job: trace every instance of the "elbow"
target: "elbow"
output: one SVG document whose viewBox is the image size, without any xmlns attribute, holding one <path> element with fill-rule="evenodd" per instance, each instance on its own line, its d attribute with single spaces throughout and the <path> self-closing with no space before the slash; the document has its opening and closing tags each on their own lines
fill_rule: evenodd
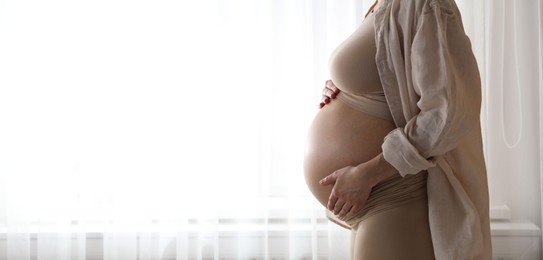
<svg viewBox="0 0 543 260">
<path fill-rule="evenodd" d="M 459 122 L 459 126 L 457 130 L 462 133 L 466 134 L 472 130 L 476 126 L 480 124 L 481 99 L 480 92 L 476 93 L 472 93 L 470 97 L 465 98 L 462 103 L 456 105 L 456 117 L 460 117 L 454 120 Z"/>
<path fill-rule="evenodd" d="M 465 137 L 475 128 L 480 124 L 480 109 L 470 108 L 463 107 L 465 108 L 456 109 L 455 113 L 451 113 L 447 116 L 446 121 L 442 128 L 441 134 L 438 135 L 436 139 L 432 144 L 433 145 L 426 150 L 429 152 L 424 155 L 429 158 L 442 155 L 456 148 Z"/>
</svg>

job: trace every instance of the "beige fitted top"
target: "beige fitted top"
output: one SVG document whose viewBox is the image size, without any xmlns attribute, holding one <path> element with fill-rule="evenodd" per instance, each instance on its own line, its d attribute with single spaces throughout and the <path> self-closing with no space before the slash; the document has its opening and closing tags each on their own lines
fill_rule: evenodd
<svg viewBox="0 0 543 260">
<path fill-rule="evenodd" d="M 341 90 L 337 98 L 352 107 L 360 111 L 391 121 L 393 120 L 387 103 L 381 83 L 375 59 L 376 53 L 376 49 L 374 27 L 374 13 L 370 13 L 362 22 L 355 32 L 336 48 L 329 59 L 330 76 L 335 85 Z"/>
</svg>

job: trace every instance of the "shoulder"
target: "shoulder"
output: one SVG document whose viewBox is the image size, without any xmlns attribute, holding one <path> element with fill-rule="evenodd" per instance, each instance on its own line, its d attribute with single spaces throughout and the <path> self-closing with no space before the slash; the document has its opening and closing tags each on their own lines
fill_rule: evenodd
<svg viewBox="0 0 543 260">
<path fill-rule="evenodd" d="M 456 15 L 459 14 L 458 9 L 456 5 L 455 0 L 390 0 L 393 6 L 397 9 L 399 14 L 408 14 L 416 16 L 414 17 L 419 17 L 422 15 L 435 12 L 436 11 L 444 12 L 446 14 Z"/>
<path fill-rule="evenodd" d="M 454 0 L 427 0 L 427 4 L 424 7 L 423 12 L 432 12 L 439 11 L 443 13 L 444 14 L 451 15 L 455 16 L 460 14 L 457 6 Z"/>
<path fill-rule="evenodd" d="M 390 25 L 401 27 L 408 33 L 415 31 L 420 28 L 424 24 L 447 23 L 452 25 L 450 26 L 458 27 L 459 30 L 463 30 L 462 18 L 459 10 L 456 4 L 455 0 L 388 0 L 391 12 L 387 14 L 395 17 L 396 23 Z"/>
<path fill-rule="evenodd" d="M 399 32 L 401 38 L 405 40 L 409 40 L 413 38 L 415 33 L 424 25 L 431 26 L 437 26 L 437 24 L 450 24 L 451 29 L 458 31 L 463 31 L 462 18 L 454 0 L 385 0 L 385 8 L 377 13 L 375 17 L 377 26 L 379 31 L 385 30 L 393 30 Z M 439 26 L 445 29 L 446 26 Z"/>
</svg>

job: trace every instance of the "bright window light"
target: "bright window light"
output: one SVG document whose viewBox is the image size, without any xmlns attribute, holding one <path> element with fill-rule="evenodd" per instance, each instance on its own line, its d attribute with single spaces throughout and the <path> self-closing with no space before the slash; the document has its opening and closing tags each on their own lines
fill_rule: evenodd
<svg viewBox="0 0 543 260">
<path fill-rule="evenodd" d="M 309 194 L 303 182 L 302 161 L 306 129 L 317 104 L 309 93 L 315 88 L 306 81 L 313 67 L 308 52 L 300 52 L 299 27 L 282 25 L 280 34 L 269 29 L 272 9 L 257 16 L 253 10 L 269 8 L 273 1 L 239 1 L 239 8 L 219 12 L 220 1 L 62 1 L 22 1 L 5 1 L 0 18 L 0 170 L 9 184 L 9 203 L 20 203 L 21 214 L 35 213 L 44 218 L 110 218 L 132 216 L 144 217 L 201 214 L 263 205 L 257 198 L 290 194 L 305 196 Z M 286 64 L 279 70 L 271 66 L 278 62 Z"/>
</svg>

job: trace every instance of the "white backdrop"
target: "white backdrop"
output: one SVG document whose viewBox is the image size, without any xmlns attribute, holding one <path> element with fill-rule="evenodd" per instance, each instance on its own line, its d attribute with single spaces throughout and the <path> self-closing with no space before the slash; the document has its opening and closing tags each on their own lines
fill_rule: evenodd
<svg viewBox="0 0 543 260">
<path fill-rule="evenodd" d="M 494 207 L 506 206 L 510 209 L 510 220 L 515 221 L 528 221 L 540 226 L 541 215 L 540 169 L 541 165 L 539 121 L 540 115 L 539 109 L 540 105 L 539 95 L 543 83 L 540 78 L 543 68 L 540 58 L 542 54 L 542 44 L 541 37 L 543 25 L 542 18 L 542 3 L 538 0 L 510 1 L 505 0 L 463 1 L 457 0 L 463 11 L 467 31 L 471 36 L 480 67 L 485 90 L 482 119 L 484 130 L 485 153 L 489 175 L 491 203 Z"/>
<path fill-rule="evenodd" d="M 247 0 L 163 1 L 44 1 L 2 1 L 0 28 L 0 144 L 1 195 L 0 212 L 6 248 L 0 248 L 0 255 L 13 259 L 70 259 L 74 258 L 135 259 L 175 258 L 180 259 L 269 257 L 297 258 L 304 257 L 345 259 L 348 245 L 339 241 L 348 235 L 321 220 L 322 210 L 308 192 L 302 177 L 303 149 L 307 127 L 318 106 L 318 92 L 327 78 L 326 60 L 331 51 L 356 26 L 355 22 L 370 4 L 353 1 L 251 1 Z"/>
</svg>

